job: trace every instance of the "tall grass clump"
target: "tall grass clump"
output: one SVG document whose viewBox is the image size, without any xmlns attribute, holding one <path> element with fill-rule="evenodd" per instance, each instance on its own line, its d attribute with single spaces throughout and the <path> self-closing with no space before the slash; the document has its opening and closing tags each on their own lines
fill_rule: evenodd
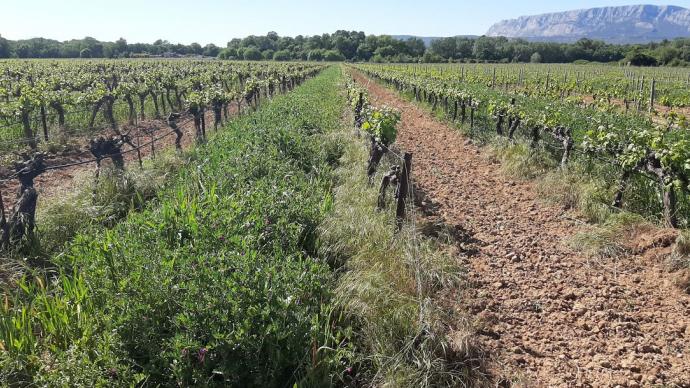
<svg viewBox="0 0 690 388">
<path fill-rule="evenodd" d="M 595 223 L 603 223 L 616 211 L 609 205 L 613 198 L 613 185 L 601 177 L 591 174 L 582 164 L 575 162 L 566 169 L 551 170 L 540 176 L 536 183 L 536 190 L 540 197 L 550 202 L 561 206 L 566 210 L 572 210 L 576 212 L 586 220 Z"/>
<path fill-rule="evenodd" d="M 528 143 L 521 141 L 513 142 L 507 139 L 500 138 L 496 138 L 489 144 L 490 154 L 501 163 L 501 171 L 507 175 L 519 179 L 531 179 L 542 175 L 556 168 L 558 164 L 550 155 L 541 148 L 531 149 Z"/>
<path fill-rule="evenodd" d="M 623 212 L 610 215 L 603 223 L 591 226 L 587 229 L 576 234 L 570 238 L 570 245 L 576 250 L 582 252 L 589 257 L 603 259 L 612 258 L 629 253 L 633 250 L 630 243 L 639 232 L 652 229 L 653 225 L 642 217 L 633 213 Z"/>
<path fill-rule="evenodd" d="M 685 292 L 690 293 L 690 231 L 686 230 L 682 230 L 679 234 L 673 247 L 672 253 L 669 255 L 668 260 L 669 270 L 677 272 L 676 279 L 676 285 Z"/>
<path fill-rule="evenodd" d="M 420 235 L 420 230 L 412 223 L 405 225 L 401 231 L 396 232 L 394 210 L 377 211 L 378 187 L 368 184 L 365 168 L 367 157 L 366 145 L 361 141 L 345 137 L 340 143 L 345 144 L 344 154 L 336 171 L 337 184 L 334 190 L 334 207 L 321 226 L 319 250 L 334 268 L 340 268 L 336 291 L 336 304 L 352 327 L 355 355 L 344 376 L 346 382 L 376 386 L 409 387 L 456 386 L 467 380 L 469 374 L 463 359 L 472 351 L 471 346 L 459 348 L 448 339 L 448 322 L 455 318 L 440 310 L 442 291 L 462 286 L 462 269 L 452 254 L 452 247 Z M 387 168 L 384 162 L 379 169 L 378 179 Z"/>
<path fill-rule="evenodd" d="M 98 182 L 93 182 L 93 172 L 89 171 L 76 177 L 74 187 L 62 192 L 50 192 L 47 200 L 39 200 L 37 211 L 37 241 L 40 245 L 39 254 L 48 257 L 58 251 L 79 232 L 98 227 L 111 227 L 128 215 L 130 210 L 141 210 L 160 192 L 180 168 L 190 161 L 187 155 L 170 150 L 159 154 L 157 158 L 146 160 L 142 168 L 132 165 L 123 173 L 108 167 L 103 168 Z"/>
</svg>

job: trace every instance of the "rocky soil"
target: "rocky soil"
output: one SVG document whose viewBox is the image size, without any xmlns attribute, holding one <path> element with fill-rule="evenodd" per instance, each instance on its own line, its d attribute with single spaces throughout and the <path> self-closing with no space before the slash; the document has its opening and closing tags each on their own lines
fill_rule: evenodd
<svg viewBox="0 0 690 388">
<path fill-rule="evenodd" d="M 584 225 L 559 207 L 548 204 L 539 198 L 533 183 L 514 179 L 501 173 L 500 166 L 456 130 L 436 120 L 419 107 L 359 73 L 353 73 L 357 82 L 367 85 L 375 104 L 392 106 L 403 112 L 397 139 L 399 147 L 413 154 L 413 172 L 415 182 L 439 208 L 438 215 L 446 224 L 465 232 L 472 247 L 459 257 L 467 266 L 470 286 L 453 294 L 454 308 L 471 315 L 474 321 L 479 345 L 487 355 L 485 372 L 492 386 L 558 387 L 616 387 L 669 386 L 690 387 L 690 296 L 676 287 L 661 258 L 669 249 L 668 232 L 653 236 L 637 254 L 606 260 L 592 260 L 570 248 L 565 241 Z"/>
</svg>

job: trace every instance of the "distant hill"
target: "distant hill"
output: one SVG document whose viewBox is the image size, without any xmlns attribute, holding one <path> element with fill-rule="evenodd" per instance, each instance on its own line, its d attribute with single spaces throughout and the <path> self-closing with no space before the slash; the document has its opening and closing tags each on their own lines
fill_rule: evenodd
<svg viewBox="0 0 690 388">
<path fill-rule="evenodd" d="M 424 43 L 426 47 L 429 47 L 434 40 L 436 40 L 444 38 L 445 37 L 427 37 L 411 35 L 392 35 L 392 38 L 400 40 L 407 40 L 411 38 L 416 38 L 420 39 L 425 42 Z M 458 35 L 458 37 L 477 38 L 477 36 L 473 35 Z"/>
<path fill-rule="evenodd" d="M 645 43 L 680 37 L 690 37 L 690 10 L 680 7 L 672 6 L 635 5 L 631 6 L 608 7 L 577 10 L 531 16 L 523 16 L 516 19 L 505 20 L 495 24 L 487 31 L 486 36 L 503 36 L 513 38 L 522 38 L 534 41 L 546 41 L 573 42 L 583 38 L 602 40 L 611 43 L 623 44 L 630 43 Z"/>
</svg>

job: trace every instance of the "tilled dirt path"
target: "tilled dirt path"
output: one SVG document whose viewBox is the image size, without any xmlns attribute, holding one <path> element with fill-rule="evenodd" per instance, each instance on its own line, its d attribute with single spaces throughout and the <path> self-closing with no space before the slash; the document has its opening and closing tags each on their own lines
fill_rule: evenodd
<svg viewBox="0 0 690 388">
<path fill-rule="evenodd" d="M 616 386 L 673 386 L 690 387 L 690 297 L 673 285 L 661 262 L 650 252 L 643 256 L 633 256 L 606 263 L 591 261 L 569 248 L 563 240 L 577 232 L 579 224 L 564 216 L 564 210 L 540 201 L 531 183 L 512 180 L 499 172 L 498 167 L 455 130 L 434 119 L 430 115 L 390 90 L 355 72 L 357 82 L 367 85 L 375 104 L 398 108 L 403 113 L 397 142 L 401 148 L 413 154 L 413 172 L 415 181 L 430 198 L 440 206 L 439 215 L 446 224 L 466 231 L 472 238 L 476 251 L 460 258 L 466 262 L 472 287 L 457 291 L 455 308 L 469 312 L 477 319 L 479 344 L 488 353 L 487 368 L 491 385 L 536 387 L 557 386 L 609 387 Z"/>
</svg>

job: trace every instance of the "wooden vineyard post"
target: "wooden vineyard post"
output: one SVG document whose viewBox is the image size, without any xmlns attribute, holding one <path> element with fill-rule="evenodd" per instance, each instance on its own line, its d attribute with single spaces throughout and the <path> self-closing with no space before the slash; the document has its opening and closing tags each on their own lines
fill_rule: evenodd
<svg viewBox="0 0 690 388">
<path fill-rule="evenodd" d="M 143 161 L 141 156 L 140 145 L 140 134 L 137 134 L 137 142 L 136 146 L 138 161 L 140 169 L 143 169 Z"/>
<path fill-rule="evenodd" d="M 494 66 L 493 71 L 492 83 L 491 88 L 493 89 L 495 87 L 496 77 L 496 69 Z"/>
<path fill-rule="evenodd" d="M 154 159 L 156 158 L 155 141 L 155 134 L 152 130 L 150 133 L 151 135 L 151 145 L 152 159 Z"/>
<path fill-rule="evenodd" d="M 642 99 L 643 95 L 642 95 L 644 88 L 644 82 L 645 84 L 644 76 L 642 76 L 640 80 L 638 95 L 639 94 L 637 109 L 638 113 L 642 108 Z"/>
<path fill-rule="evenodd" d="M 656 89 L 656 80 L 654 79 L 652 79 L 651 87 L 650 98 L 649 113 L 652 113 L 654 109 L 654 104 Z"/>
<path fill-rule="evenodd" d="M 4 208 L 4 204 L 3 199 L 2 192 L 0 189 L 0 249 L 5 248 L 7 243 L 8 235 L 7 221 Z"/>
<path fill-rule="evenodd" d="M 359 92 L 358 99 L 354 112 L 355 125 L 357 129 L 361 129 L 363 123 L 363 119 L 361 113 L 364 105 L 364 101 L 363 92 Z"/>
<path fill-rule="evenodd" d="M 47 142 L 49 141 L 48 127 L 47 122 L 46 111 L 45 106 L 43 103 L 40 107 L 40 115 L 41 121 L 44 137 L 44 141 Z"/>
<path fill-rule="evenodd" d="M 547 76 L 545 86 L 545 91 L 547 91 L 549 90 L 550 82 L 550 68 L 547 72 Z"/>
<path fill-rule="evenodd" d="M 412 154 L 406 152 L 404 155 L 404 162 L 401 168 L 399 184 L 396 193 L 397 206 L 396 209 L 396 224 L 399 231 L 402 227 L 402 224 L 404 220 L 406 213 L 405 209 L 407 196 L 409 191 L 410 176 L 411 168 Z"/>
<path fill-rule="evenodd" d="M 222 122 L 222 104 L 217 102 L 214 102 L 212 110 L 213 110 L 214 118 L 214 131 L 217 131 L 219 126 L 221 126 Z M 273 91 L 271 88 L 270 94 L 271 96 L 273 95 Z"/>
<path fill-rule="evenodd" d="M 205 110 L 203 107 L 201 110 L 201 125 L 202 135 L 204 139 L 204 142 L 206 139 L 206 125 L 205 114 Z M 257 98 L 256 109 L 254 110 L 258 109 L 258 96 L 259 94 L 257 92 Z"/>
</svg>

